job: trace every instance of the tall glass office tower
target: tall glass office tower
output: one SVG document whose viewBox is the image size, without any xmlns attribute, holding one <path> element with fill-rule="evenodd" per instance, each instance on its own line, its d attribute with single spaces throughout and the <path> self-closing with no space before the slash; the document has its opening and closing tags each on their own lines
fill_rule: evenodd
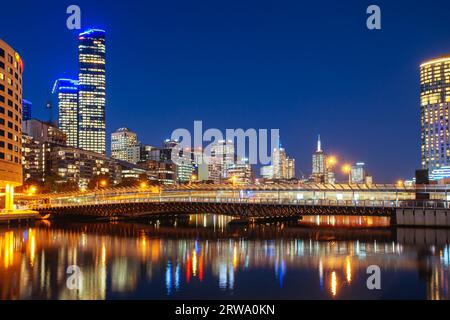
<svg viewBox="0 0 450 320">
<path fill-rule="evenodd" d="M 420 65 L 420 82 L 421 120 L 421 149 L 422 167 L 431 171 L 450 165 L 449 108 L 450 110 L 450 56 L 428 60 Z"/>
<path fill-rule="evenodd" d="M 87 150 L 99 153 L 105 154 L 106 150 L 105 108 L 106 104 L 106 71 L 105 67 L 106 61 L 105 38 L 105 31 L 97 29 L 91 29 L 79 34 L 79 44 L 78 49 L 79 57 L 78 116 L 78 147 Z"/>
<path fill-rule="evenodd" d="M 74 147 L 78 147 L 78 81 L 69 79 L 59 79 L 55 81 L 52 93 L 57 95 L 59 115 L 59 128 L 67 135 L 67 145 Z"/>
</svg>

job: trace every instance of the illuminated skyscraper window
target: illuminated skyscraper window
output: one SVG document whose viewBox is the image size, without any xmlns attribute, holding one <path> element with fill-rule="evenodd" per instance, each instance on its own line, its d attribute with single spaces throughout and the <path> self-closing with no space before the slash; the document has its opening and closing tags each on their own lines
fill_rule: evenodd
<svg viewBox="0 0 450 320">
<path fill-rule="evenodd" d="M 106 71 L 105 67 L 106 61 L 105 38 L 105 31 L 96 29 L 91 29 L 84 32 L 79 35 L 79 68 L 78 123 L 79 128 L 78 137 L 78 147 L 87 150 L 105 154 L 106 150 L 105 105 L 106 107 Z"/>
</svg>

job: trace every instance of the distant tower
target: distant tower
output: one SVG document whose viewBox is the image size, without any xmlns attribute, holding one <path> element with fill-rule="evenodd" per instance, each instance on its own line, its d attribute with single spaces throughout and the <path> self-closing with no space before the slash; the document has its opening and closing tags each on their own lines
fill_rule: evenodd
<svg viewBox="0 0 450 320">
<path fill-rule="evenodd" d="M 30 101 L 23 99 L 22 102 L 22 121 L 24 121 L 31 120 L 32 116 L 32 104 Z"/>
<path fill-rule="evenodd" d="M 287 158 L 285 149 L 281 147 L 278 147 L 273 150 L 272 158 L 273 174 L 273 179 L 287 179 L 288 174 L 287 173 Z"/>
<path fill-rule="evenodd" d="M 106 137 L 105 118 L 106 96 L 106 70 L 105 66 L 106 62 L 105 35 L 105 31 L 96 29 L 91 29 L 79 34 L 79 44 L 78 48 L 79 58 L 79 64 L 78 119 L 78 125 L 79 129 L 78 136 L 78 147 L 86 150 L 104 154 L 106 153 Z"/>
<path fill-rule="evenodd" d="M 316 182 L 321 183 L 325 182 L 326 168 L 326 156 L 322 149 L 320 137 L 320 134 L 318 137 L 317 144 L 317 148 L 312 157 L 312 172 L 311 179 Z"/>
<path fill-rule="evenodd" d="M 78 147 L 78 81 L 69 79 L 57 79 L 53 87 L 52 93 L 57 96 L 59 118 L 58 116 L 59 128 L 67 135 L 67 145 L 74 147 Z"/>
</svg>

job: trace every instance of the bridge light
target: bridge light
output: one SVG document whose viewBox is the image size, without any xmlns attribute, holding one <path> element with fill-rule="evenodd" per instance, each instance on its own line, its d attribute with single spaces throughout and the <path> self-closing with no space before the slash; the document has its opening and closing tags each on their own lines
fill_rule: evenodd
<svg viewBox="0 0 450 320">
<path fill-rule="evenodd" d="M 101 180 L 100 183 L 101 186 L 104 187 L 107 185 L 107 181 L 105 180 Z"/>
<path fill-rule="evenodd" d="M 191 181 L 193 181 L 197 180 L 197 177 L 194 173 L 191 177 Z"/>
<path fill-rule="evenodd" d="M 397 183 L 398 188 L 399 187 L 403 187 L 404 185 L 404 184 L 403 180 L 398 180 Z"/>
<path fill-rule="evenodd" d="M 141 182 L 140 187 L 143 189 L 147 188 L 147 186 L 148 186 L 146 182 Z"/>
</svg>

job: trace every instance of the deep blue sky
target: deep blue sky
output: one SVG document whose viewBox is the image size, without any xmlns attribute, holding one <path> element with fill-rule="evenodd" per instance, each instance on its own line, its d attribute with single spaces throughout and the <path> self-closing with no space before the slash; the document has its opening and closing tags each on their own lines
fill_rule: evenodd
<svg viewBox="0 0 450 320">
<path fill-rule="evenodd" d="M 192 128 L 194 120 L 203 120 L 205 128 L 280 128 L 282 142 L 289 154 L 297 159 L 297 167 L 308 175 L 317 134 L 321 133 L 324 149 L 348 161 L 365 161 L 376 181 L 383 182 L 412 177 L 416 168 L 420 166 L 419 105 L 419 64 L 424 60 L 450 52 L 450 2 L 444 0 L 424 1 L 274 1 L 165 0 L 65 1 L 1 1 L 0 37 L 19 51 L 25 62 L 24 97 L 34 102 L 34 116 L 47 119 L 48 115 L 43 107 L 55 78 L 77 76 L 77 32 L 66 29 L 66 7 L 72 3 L 81 6 L 83 28 L 94 26 L 107 30 L 107 132 L 126 126 L 137 132 L 142 142 L 158 145 L 176 128 Z M 377 3 L 382 9 L 382 31 L 369 31 L 366 27 L 366 7 Z"/>
</svg>

